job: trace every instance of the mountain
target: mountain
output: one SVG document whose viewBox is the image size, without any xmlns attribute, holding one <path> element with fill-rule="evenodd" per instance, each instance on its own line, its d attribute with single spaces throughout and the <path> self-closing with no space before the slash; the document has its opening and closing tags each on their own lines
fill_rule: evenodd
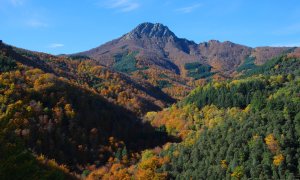
<svg viewBox="0 0 300 180">
<path fill-rule="evenodd" d="M 268 60 L 277 56 L 294 50 L 294 48 L 284 47 L 263 47 L 253 48 L 233 43 L 228 41 L 222 42 L 215 40 L 198 44 L 189 40 L 177 37 L 168 27 L 158 23 L 142 23 L 128 33 L 116 39 L 90 50 L 72 55 L 70 56 L 85 56 L 94 60 L 98 63 L 119 72 L 124 73 L 133 78 L 142 79 L 159 88 L 165 93 L 175 99 L 181 99 L 187 95 L 192 89 L 206 81 L 212 79 L 227 79 L 235 76 L 250 65 L 262 65 Z"/>
<path fill-rule="evenodd" d="M 198 63 L 211 66 L 212 67 L 212 71 L 227 75 L 231 75 L 245 60 L 247 57 L 251 56 L 255 58 L 255 64 L 262 64 L 273 57 L 275 57 L 291 49 L 288 47 L 263 47 L 253 48 L 237 44 L 228 41 L 222 42 L 214 40 L 198 44 L 192 41 L 177 37 L 168 27 L 158 23 L 142 23 L 130 32 L 112 41 L 88 51 L 79 53 L 79 55 L 87 56 L 96 60 L 102 64 L 113 68 L 117 66 L 116 64 L 120 61 L 119 57 L 130 52 L 135 52 L 134 57 L 136 61 L 136 67 L 138 68 L 131 71 L 137 71 L 141 68 L 150 67 L 170 70 L 171 71 L 184 77 L 188 74 L 184 66 L 188 63 Z"/>
<path fill-rule="evenodd" d="M 142 66 L 140 67 L 155 65 L 153 66 L 158 66 L 164 69 L 172 70 L 176 73 L 180 72 L 177 66 L 173 63 L 169 57 L 168 49 L 173 50 L 177 50 L 177 52 L 181 54 L 182 50 L 189 51 L 189 46 L 195 46 L 196 44 L 190 41 L 184 39 L 180 39 L 172 32 L 165 26 L 161 24 L 145 23 L 141 24 L 130 32 L 117 39 L 107 43 L 101 46 L 83 53 L 78 53 L 81 55 L 85 55 L 95 59 L 108 66 L 113 66 L 116 60 L 116 55 L 126 53 L 129 51 L 132 52 L 137 52 L 136 54 L 137 66 Z"/>
</svg>

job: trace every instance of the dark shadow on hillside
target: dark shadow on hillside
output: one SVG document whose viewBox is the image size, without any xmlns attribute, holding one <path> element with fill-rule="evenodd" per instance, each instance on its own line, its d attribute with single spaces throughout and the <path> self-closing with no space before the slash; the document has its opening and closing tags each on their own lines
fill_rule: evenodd
<svg viewBox="0 0 300 180">
<path fill-rule="evenodd" d="M 16 52 L 14 48 L 10 46 L 3 43 L 0 43 L 0 50 L 6 53 L 7 56 L 12 58 L 18 62 L 19 62 L 27 66 L 40 69 L 47 73 L 51 73 L 57 75 L 53 69 L 46 63 L 30 53 L 25 50 L 18 49 L 19 52 L 20 50 L 20 53 Z M 26 55 L 30 56 L 33 58 L 31 59 L 24 56 L 23 55 Z"/>
<path fill-rule="evenodd" d="M 165 102 L 169 104 L 175 103 L 176 101 L 176 100 L 167 94 L 163 92 L 160 88 L 154 86 L 147 82 L 143 82 L 144 84 L 147 88 L 144 87 L 138 83 L 129 78 L 129 77 L 122 74 L 122 76 L 129 84 L 133 84 L 137 89 L 147 93 L 148 94 L 153 97 L 157 99 L 163 100 Z"/>
</svg>

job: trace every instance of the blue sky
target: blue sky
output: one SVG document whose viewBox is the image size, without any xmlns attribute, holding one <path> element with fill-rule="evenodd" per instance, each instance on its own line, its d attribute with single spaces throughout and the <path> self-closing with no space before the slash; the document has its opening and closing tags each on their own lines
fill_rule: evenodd
<svg viewBox="0 0 300 180">
<path fill-rule="evenodd" d="M 178 0 L 46 0 L 0 0 L 0 39 L 7 43 L 18 47 L 55 54 L 68 53 L 73 53 L 90 49 L 120 36 L 128 32 L 142 22 L 158 22 L 168 26 L 177 36 L 189 39 L 198 43 L 214 39 L 222 41 L 228 40 L 237 43 L 243 44 L 254 47 L 259 46 L 300 46 L 300 0 L 294 0 Z"/>
</svg>

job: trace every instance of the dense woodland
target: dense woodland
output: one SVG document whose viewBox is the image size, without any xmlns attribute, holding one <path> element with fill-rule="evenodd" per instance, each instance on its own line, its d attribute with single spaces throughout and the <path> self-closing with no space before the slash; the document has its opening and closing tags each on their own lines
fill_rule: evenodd
<svg viewBox="0 0 300 180">
<path fill-rule="evenodd" d="M 187 79 L 180 79 L 166 70 L 161 71 L 150 68 L 135 67 L 135 51 L 115 57 L 117 63 L 110 69 L 97 63 L 88 57 L 76 56 L 55 56 L 23 50 L 0 43 L 0 176 L 4 179 L 156 179 L 245 179 L 253 178 L 266 179 L 296 179 L 300 174 L 300 59 L 298 54 L 289 53 L 270 60 L 263 65 L 255 65 L 253 57 L 248 57 L 237 70 L 236 76 L 221 80 L 215 77 L 210 66 L 197 63 L 187 63 L 184 68 L 187 72 Z M 174 102 L 183 97 L 182 101 Z M 189 92 L 194 86 L 198 87 Z"/>
<path fill-rule="evenodd" d="M 299 68 L 294 71 L 289 71 L 289 75 L 277 75 L 277 73 L 284 69 L 279 69 L 276 73 L 266 76 L 260 75 L 239 80 L 235 80 L 222 84 L 216 83 L 197 89 L 184 101 L 183 106 L 191 104 L 197 108 L 201 109 L 199 114 L 200 118 L 195 120 L 191 128 L 197 131 L 201 130 L 194 143 L 187 143 L 187 145 L 174 145 L 161 154 L 170 157 L 171 162 L 160 169 L 169 172 L 170 177 L 177 179 L 185 179 L 190 176 L 194 179 L 203 179 L 206 177 L 213 179 L 230 178 L 230 177 L 247 179 L 253 177 L 264 179 L 294 179 L 298 177 L 300 168 L 299 159 L 299 141 L 300 93 Z M 299 67 L 299 60 L 291 59 L 287 59 L 283 57 L 280 62 L 283 68 L 286 61 L 288 63 L 294 62 L 293 65 Z"/>
<path fill-rule="evenodd" d="M 300 135 L 299 131 L 300 103 L 300 82 L 299 75 L 300 59 L 290 55 L 276 58 L 264 65 L 251 69 L 251 76 L 244 75 L 233 80 L 209 83 L 192 91 L 185 99 L 176 104 L 159 112 L 150 112 L 146 114 L 145 120 L 150 121 L 152 125 L 169 134 L 180 138 L 183 142 L 177 143 L 168 143 L 163 146 L 150 150 L 143 151 L 141 160 L 137 164 L 129 167 L 119 162 L 107 165 L 91 173 L 89 178 L 108 179 L 112 177 L 121 179 L 133 177 L 135 179 L 226 179 L 240 179 L 257 178 L 264 179 L 294 179 L 299 177 L 300 169 L 299 155 Z"/>
</svg>

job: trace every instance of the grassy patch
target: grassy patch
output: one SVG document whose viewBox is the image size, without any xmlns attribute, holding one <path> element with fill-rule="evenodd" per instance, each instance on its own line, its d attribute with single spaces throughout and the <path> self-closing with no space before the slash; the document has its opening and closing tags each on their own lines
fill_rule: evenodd
<svg viewBox="0 0 300 180">
<path fill-rule="evenodd" d="M 211 70 L 212 67 L 208 65 L 204 65 L 197 62 L 193 62 L 195 63 L 186 63 L 184 67 L 187 71 L 187 76 L 196 79 L 206 78 L 211 76 L 215 73 L 211 72 Z"/>
<path fill-rule="evenodd" d="M 130 73 L 135 71 L 138 70 L 136 66 L 137 60 L 136 62 L 135 56 L 139 53 L 135 51 L 134 52 L 119 54 L 115 55 L 115 63 L 112 68 L 118 71 L 126 73 Z"/>
<path fill-rule="evenodd" d="M 169 81 L 163 80 L 157 80 L 156 82 L 158 87 L 161 89 L 169 87 L 173 86 L 172 85 Z"/>
<path fill-rule="evenodd" d="M 257 67 L 254 62 L 255 61 L 255 57 L 248 56 L 245 60 L 244 63 L 237 68 L 237 72 L 240 72 L 246 70 L 253 69 Z"/>
<path fill-rule="evenodd" d="M 169 78 L 167 75 L 163 74 L 159 74 L 158 77 L 161 78 Z"/>
</svg>

